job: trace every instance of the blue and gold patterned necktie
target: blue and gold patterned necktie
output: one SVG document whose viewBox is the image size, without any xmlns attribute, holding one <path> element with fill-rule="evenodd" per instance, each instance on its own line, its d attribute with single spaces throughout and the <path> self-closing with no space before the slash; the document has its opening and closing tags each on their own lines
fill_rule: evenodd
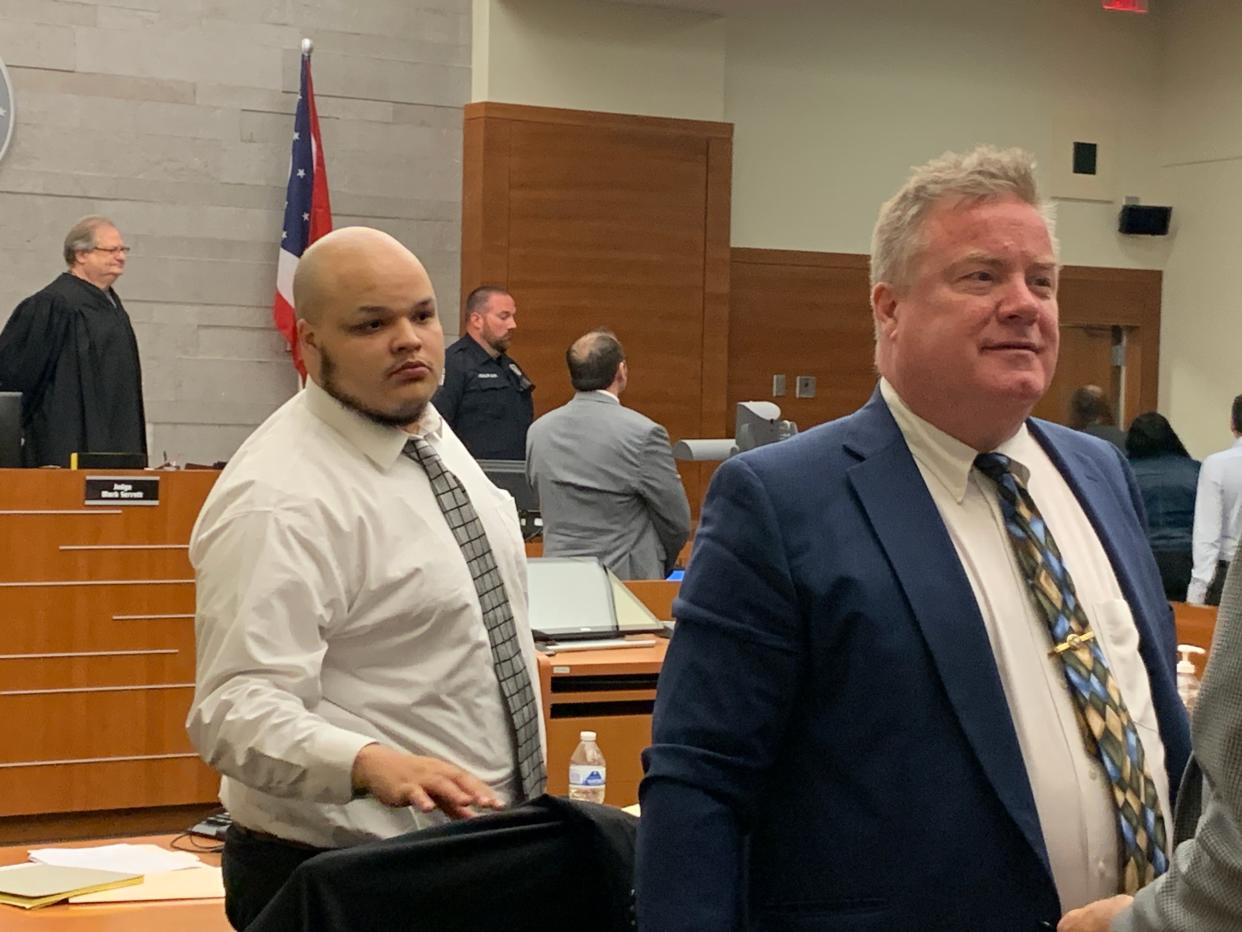
<svg viewBox="0 0 1242 932">
<path fill-rule="evenodd" d="M 996 483 L 1006 528 L 1019 565 L 1039 613 L 1046 622 L 1054 645 L 1051 652 L 1060 659 L 1074 698 L 1077 717 L 1089 750 L 1097 754 L 1109 778 L 1117 814 L 1121 845 L 1122 892 L 1132 894 L 1165 872 L 1168 867 L 1165 826 L 1156 789 L 1147 768 L 1142 743 L 1104 655 L 1075 592 L 1074 584 L 1056 543 L 1022 480 L 1012 471 L 1010 458 L 997 452 L 977 455 L 974 466 Z"/>
<path fill-rule="evenodd" d="M 476 590 L 493 657 L 493 665 L 509 715 L 514 749 L 515 771 L 519 780 L 521 798 L 530 800 L 545 790 L 545 767 L 539 733 L 538 709 L 529 672 L 523 656 L 506 590 L 482 524 L 463 486 L 425 439 L 414 437 L 407 441 L 403 453 L 421 465 L 427 474 L 438 505 L 465 559 Z"/>
</svg>

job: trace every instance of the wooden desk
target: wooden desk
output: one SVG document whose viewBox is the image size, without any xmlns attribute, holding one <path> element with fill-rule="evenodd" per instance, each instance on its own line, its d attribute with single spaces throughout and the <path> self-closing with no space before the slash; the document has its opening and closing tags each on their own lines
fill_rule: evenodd
<svg viewBox="0 0 1242 932">
<path fill-rule="evenodd" d="M 5 739 L 0 745 L 0 840 L 17 840 L 4 827 L 37 814 L 64 814 L 68 818 L 94 811 L 212 804 L 219 780 L 193 752 L 183 727 L 194 685 L 194 583 L 187 553 L 190 532 L 204 498 L 218 475 L 215 471 L 29 470 L 0 470 L 0 692 L 0 720 L 6 723 Z M 158 478 L 159 491 L 156 505 L 85 505 L 86 476 Z M 68 823 L 53 826 L 45 837 L 66 837 L 74 833 Z M 106 834 L 127 830 L 114 825 Z"/>
<path fill-rule="evenodd" d="M 84 905 L 59 904 L 30 911 L 0 905 L 0 928 L 8 932 L 64 932 L 172 932 L 231 932 L 231 927 L 225 917 L 223 899 L 209 900 Z M 152 843 L 167 847 L 174 836 L 163 835 L 41 845 L 33 847 L 80 847 L 119 842 Z M 0 848 L 0 866 L 27 861 L 29 845 Z M 200 853 L 201 860 L 212 865 L 219 865 L 219 855 Z"/>
<path fill-rule="evenodd" d="M 548 792 L 558 795 L 567 794 L 569 759 L 583 729 L 596 731 L 608 766 L 606 802 L 620 807 L 636 803 L 642 774 L 641 753 L 651 742 L 651 719 L 657 680 L 669 642 L 659 637 L 654 647 L 613 649 L 538 655 L 539 681 L 548 741 Z M 624 583 L 658 619 L 671 619 L 671 605 L 681 583 L 658 580 L 631 580 Z"/>
<path fill-rule="evenodd" d="M 548 792 L 557 795 L 568 794 L 568 762 L 582 730 L 595 730 L 608 767 L 606 802 L 620 807 L 638 802 L 638 785 L 642 776 L 641 753 L 651 742 L 651 715 L 654 703 L 656 684 L 668 642 L 659 638 L 655 647 L 570 652 L 538 657 L 540 687 L 548 739 Z"/>
</svg>

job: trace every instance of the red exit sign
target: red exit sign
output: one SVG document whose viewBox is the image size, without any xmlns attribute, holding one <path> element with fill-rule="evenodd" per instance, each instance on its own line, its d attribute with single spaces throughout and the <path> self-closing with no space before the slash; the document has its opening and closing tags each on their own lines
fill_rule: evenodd
<svg viewBox="0 0 1242 932">
<path fill-rule="evenodd" d="M 1148 13 L 1148 4 L 1147 0 L 1102 0 L 1103 9 L 1109 11 L 1117 11 L 1137 13 Z"/>
</svg>

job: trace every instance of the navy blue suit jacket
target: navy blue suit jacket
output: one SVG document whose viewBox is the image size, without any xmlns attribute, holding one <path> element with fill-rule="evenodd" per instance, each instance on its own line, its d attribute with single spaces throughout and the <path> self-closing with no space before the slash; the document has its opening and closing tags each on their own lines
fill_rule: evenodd
<svg viewBox="0 0 1242 932">
<path fill-rule="evenodd" d="M 1062 913 L 1021 752 L 981 615 L 948 533 L 899 429 L 878 392 L 854 415 L 728 461 L 716 472 L 702 517 L 691 564 L 674 609 L 678 624 L 661 674 L 641 799 L 638 881 L 639 928 L 648 932 L 755 930 L 1033 930 L 1053 927 Z M 1056 425 L 1032 420 L 1028 426 L 1072 487 L 1106 551 L 1137 625 L 1165 750 L 1170 787 L 1176 787 L 1189 753 L 1189 728 L 1174 686 L 1175 627 L 1143 529 L 1141 500 L 1127 466 L 1113 446 Z"/>
</svg>

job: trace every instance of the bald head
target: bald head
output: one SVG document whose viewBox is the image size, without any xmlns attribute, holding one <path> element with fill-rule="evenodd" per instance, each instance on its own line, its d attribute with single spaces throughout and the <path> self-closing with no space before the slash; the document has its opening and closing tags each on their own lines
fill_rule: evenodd
<svg viewBox="0 0 1242 932">
<path fill-rule="evenodd" d="M 617 393 L 624 388 L 626 376 L 623 365 L 625 361 L 624 351 L 618 339 L 609 329 L 601 328 L 587 333 L 576 340 L 567 351 L 566 358 L 573 386 L 577 391 L 612 390 Z"/>
<path fill-rule="evenodd" d="M 293 283 L 294 306 L 298 317 L 316 325 L 321 321 L 325 309 L 364 293 L 379 279 L 394 273 L 422 280 L 427 291 L 431 291 L 430 280 L 420 260 L 401 243 L 385 232 L 365 227 L 346 227 L 331 232 L 319 239 L 305 251 L 298 264 Z"/>
<path fill-rule="evenodd" d="M 1112 411 L 1102 387 L 1090 383 L 1076 389 L 1071 396 L 1069 406 L 1069 425 L 1080 430 L 1091 425 L 1112 423 Z"/>
</svg>

